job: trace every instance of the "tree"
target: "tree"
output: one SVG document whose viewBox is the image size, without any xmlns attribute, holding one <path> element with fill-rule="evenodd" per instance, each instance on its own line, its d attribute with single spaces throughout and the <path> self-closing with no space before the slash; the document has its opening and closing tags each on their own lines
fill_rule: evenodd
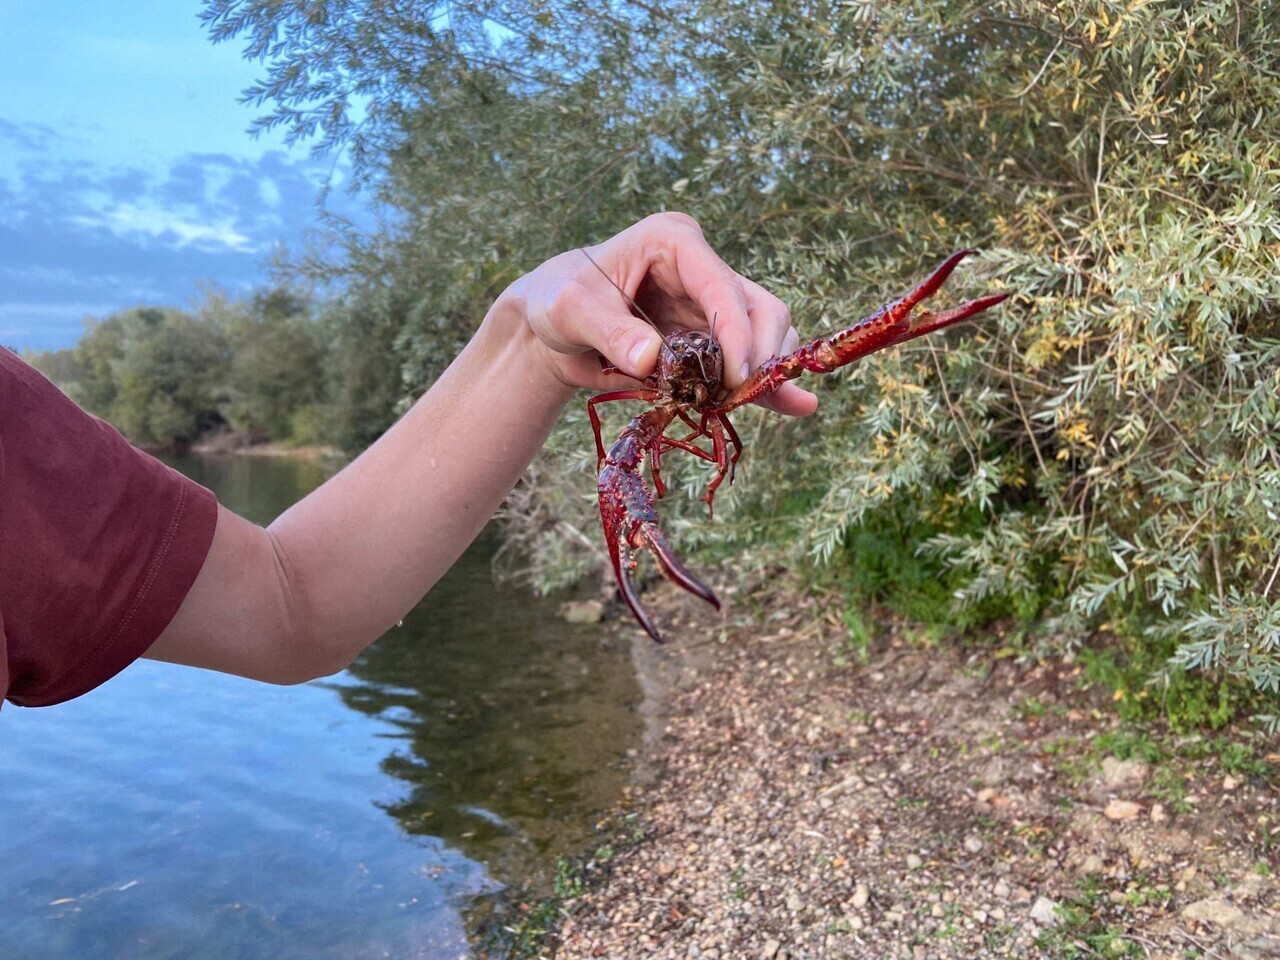
<svg viewBox="0 0 1280 960">
<path fill-rule="evenodd" d="M 201 307 L 202 316 L 221 330 L 227 341 L 231 358 L 227 378 L 228 401 L 221 412 L 235 429 L 282 441 L 295 437 L 295 419 L 314 419 L 315 410 L 324 397 L 323 346 L 309 299 L 286 289 L 277 288 L 258 292 L 243 300 L 231 301 L 210 296 Z"/>
</svg>

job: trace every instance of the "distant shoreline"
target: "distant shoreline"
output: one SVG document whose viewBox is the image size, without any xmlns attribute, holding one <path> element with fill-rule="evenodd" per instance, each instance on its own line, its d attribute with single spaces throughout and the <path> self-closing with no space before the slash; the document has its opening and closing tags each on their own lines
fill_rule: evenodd
<svg viewBox="0 0 1280 960">
<path fill-rule="evenodd" d="M 187 453 L 203 455 L 226 455 L 288 458 L 315 462 L 342 458 L 341 451 L 334 447 L 319 445 L 292 445 L 287 443 L 262 439 L 249 432 L 223 430 L 206 436 L 191 444 L 136 444 L 138 448 L 150 453 Z"/>
</svg>

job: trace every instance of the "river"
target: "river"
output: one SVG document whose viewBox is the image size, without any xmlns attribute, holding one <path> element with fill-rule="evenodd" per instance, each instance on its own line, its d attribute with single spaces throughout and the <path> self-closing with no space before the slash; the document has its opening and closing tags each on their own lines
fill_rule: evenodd
<svg viewBox="0 0 1280 960">
<path fill-rule="evenodd" d="M 482 539 L 406 619 L 339 676 L 295 687 L 277 687 L 145 660 L 85 697 L 45 710 L 4 707 L 0 719 L 0 958 L 7 960 L 205 959 L 322 960 L 477 958 L 484 952 L 468 943 L 468 910 L 485 898 L 502 898 L 505 885 L 547 876 L 558 854 L 576 852 L 589 841 L 594 815 L 617 799 L 627 778 L 620 760 L 639 745 L 638 692 L 626 646 L 602 642 L 599 629 L 564 624 L 553 603 L 492 580 L 490 539 Z M 251 457 L 185 458 L 172 463 L 216 492 L 223 504 L 261 523 L 269 520 L 324 479 L 320 467 L 300 461 Z"/>
</svg>

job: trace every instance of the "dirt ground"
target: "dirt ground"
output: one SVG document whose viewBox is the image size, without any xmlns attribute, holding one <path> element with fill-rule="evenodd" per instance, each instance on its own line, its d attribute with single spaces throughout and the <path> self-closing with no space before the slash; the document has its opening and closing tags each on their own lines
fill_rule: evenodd
<svg viewBox="0 0 1280 960">
<path fill-rule="evenodd" d="M 1188 737 L 1123 729 L 1102 696 L 1081 692 L 1077 666 L 1060 660 L 1036 664 L 931 646 L 900 627 L 888 628 L 862 657 L 845 646 L 846 630 L 834 601 L 732 598 L 723 624 L 665 584 L 644 597 L 674 639 L 666 648 L 637 643 L 649 732 L 633 798 L 585 870 L 585 889 L 565 902 L 541 955 L 559 960 L 653 958 L 796 960 L 831 958 L 1091 957 L 1280 958 L 1280 746 L 1253 741 L 1246 763 L 1222 736 Z"/>
</svg>

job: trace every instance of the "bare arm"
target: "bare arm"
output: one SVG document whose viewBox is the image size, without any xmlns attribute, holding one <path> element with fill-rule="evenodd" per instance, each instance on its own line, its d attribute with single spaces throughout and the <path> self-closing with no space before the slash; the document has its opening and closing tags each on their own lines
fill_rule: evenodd
<svg viewBox="0 0 1280 960">
<path fill-rule="evenodd" d="M 264 529 L 222 508 L 210 553 L 185 602 L 146 656 L 287 684 L 338 671 L 409 611 L 470 544 L 534 457 L 575 388 L 618 386 L 625 378 L 601 375 L 594 350 L 634 375 L 647 374 L 656 360 L 660 336 L 631 314 L 623 297 L 579 250 L 555 258 L 511 286 L 492 307 L 474 338 L 441 377 L 401 420 L 351 464 Z M 756 366 L 794 336 L 785 306 L 716 258 L 691 220 L 676 214 L 656 215 L 591 250 L 591 258 L 662 323 L 697 327 L 715 314 L 732 384 L 741 380 L 740 365 Z M 772 407 L 786 413 L 807 414 L 817 401 L 795 387 L 774 397 Z"/>
</svg>

